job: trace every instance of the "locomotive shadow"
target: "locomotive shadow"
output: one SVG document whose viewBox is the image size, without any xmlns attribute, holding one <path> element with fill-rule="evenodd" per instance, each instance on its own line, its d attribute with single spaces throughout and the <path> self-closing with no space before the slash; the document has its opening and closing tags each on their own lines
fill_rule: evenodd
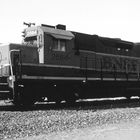
<svg viewBox="0 0 140 140">
<path fill-rule="evenodd" d="M 125 99 L 121 99 L 119 100 L 105 100 L 89 101 L 78 101 L 72 104 L 62 103 L 58 105 L 59 104 L 51 103 L 43 103 L 41 102 L 37 103 L 31 107 L 27 106 L 28 107 L 23 107 L 15 106 L 11 104 L 6 104 L 0 105 L 0 111 L 29 111 L 46 110 L 77 110 L 94 110 L 92 111 L 107 109 L 124 108 L 130 108 L 140 107 L 140 103 L 139 99 L 131 99 L 129 100 Z"/>
</svg>

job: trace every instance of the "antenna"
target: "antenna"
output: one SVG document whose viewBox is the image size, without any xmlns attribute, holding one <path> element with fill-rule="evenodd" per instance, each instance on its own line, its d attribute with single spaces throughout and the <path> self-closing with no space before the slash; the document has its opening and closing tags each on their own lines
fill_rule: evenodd
<svg viewBox="0 0 140 140">
<path fill-rule="evenodd" d="M 30 23 L 23 22 L 23 24 L 29 27 L 31 27 L 33 24 L 35 27 L 35 23 L 32 23 L 28 22 Z"/>
</svg>

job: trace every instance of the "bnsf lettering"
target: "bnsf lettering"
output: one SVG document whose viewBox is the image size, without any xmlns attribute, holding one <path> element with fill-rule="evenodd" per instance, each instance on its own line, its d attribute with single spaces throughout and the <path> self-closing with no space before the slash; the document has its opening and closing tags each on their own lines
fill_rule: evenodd
<svg viewBox="0 0 140 140">
<path fill-rule="evenodd" d="M 103 57 L 102 60 L 102 68 L 105 69 L 111 69 L 112 67 L 112 59 L 109 57 Z"/>
<path fill-rule="evenodd" d="M 120 58 L 116 58 L 114 59 L 112 58 L 114 62 L 114 64 L 117 69 L 117 70 L 121 70 L 123 66 L 122 59 Z"/>
<path fill-rule="evenodd" d="M 116 70 L 121 71 L 129 71 L 136 72 L 137 70 L 137 62 L 138 64 L 137 60 L 124 58 L 119 57 L 121 58 L 109 57 L 102 57 L 101 61 L 102 59 L 102 68 L 105 70 L 113 70 L 115 65 Z"/>
<path fill-rule="evenodd" d="M 132 71 L 135 71 L 133 72 L 137 71 L 138 65 L 137 66 L 138 62 L 137 60 L 132 60 L 132 66 L 131 64 L 132 68 Z"/>
</svg>

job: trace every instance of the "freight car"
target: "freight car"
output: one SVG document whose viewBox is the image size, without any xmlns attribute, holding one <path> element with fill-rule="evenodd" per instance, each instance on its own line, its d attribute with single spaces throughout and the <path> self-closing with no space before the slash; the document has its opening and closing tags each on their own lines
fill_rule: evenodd
<svg viewBox="0 0 140 140">
<path fill-rule="evenodd" d="M 42 101 L 47 98 L 48 101 L 53 101 L 60 103 L 63 99 L 67 102 L 74 102 L 78 99 L 113 97 L 118 97 L 123 96 L 129 98 L 135 95 L 140 97 L 140 48 L 139 44 L 122 40 L 118 38 L 113 38 L 101 37 L 97 35 L 91 35 L 77 32 L 67 31 L 65 25 L 52 26 L 44 24 L 40 26 L 30 26 L 24 30 L 24 38 L 22 44 L 14 44 L 0 45 L 0 99 L 9 99 L 16 105 L 31 105 L 38 101 Z"/>
</svg>

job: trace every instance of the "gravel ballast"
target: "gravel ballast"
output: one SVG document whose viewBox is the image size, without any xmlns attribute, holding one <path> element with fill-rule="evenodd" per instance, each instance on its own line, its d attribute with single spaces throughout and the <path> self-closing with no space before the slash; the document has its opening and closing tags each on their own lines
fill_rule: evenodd
<svg viewBox="0 0 140 140">
<path fill-rule="evenodd" d="M 139 106 L 134 108 L 124 108 L 104 109 L 97 110 L 93 109 L 84 109 L 78 108 L 74 109 L 56 109 L 25 111 L 1 111 L 0 114 L 0 139 L 14 139 L 25 138 L 25 139 L 29 137 L 41 135 L 49 135 L 52 133 L 57 133 L 65 131 L 72 131 L 75 129 L 79 129 L 84 128 L 91 127 L 96 129 L 97 127 L 106 126 L 110 124 L 118 124 L 123 122 L 123 123 L 135 120 L 139 118 L 140 116 L 140 110 Z"/>
</svg>

